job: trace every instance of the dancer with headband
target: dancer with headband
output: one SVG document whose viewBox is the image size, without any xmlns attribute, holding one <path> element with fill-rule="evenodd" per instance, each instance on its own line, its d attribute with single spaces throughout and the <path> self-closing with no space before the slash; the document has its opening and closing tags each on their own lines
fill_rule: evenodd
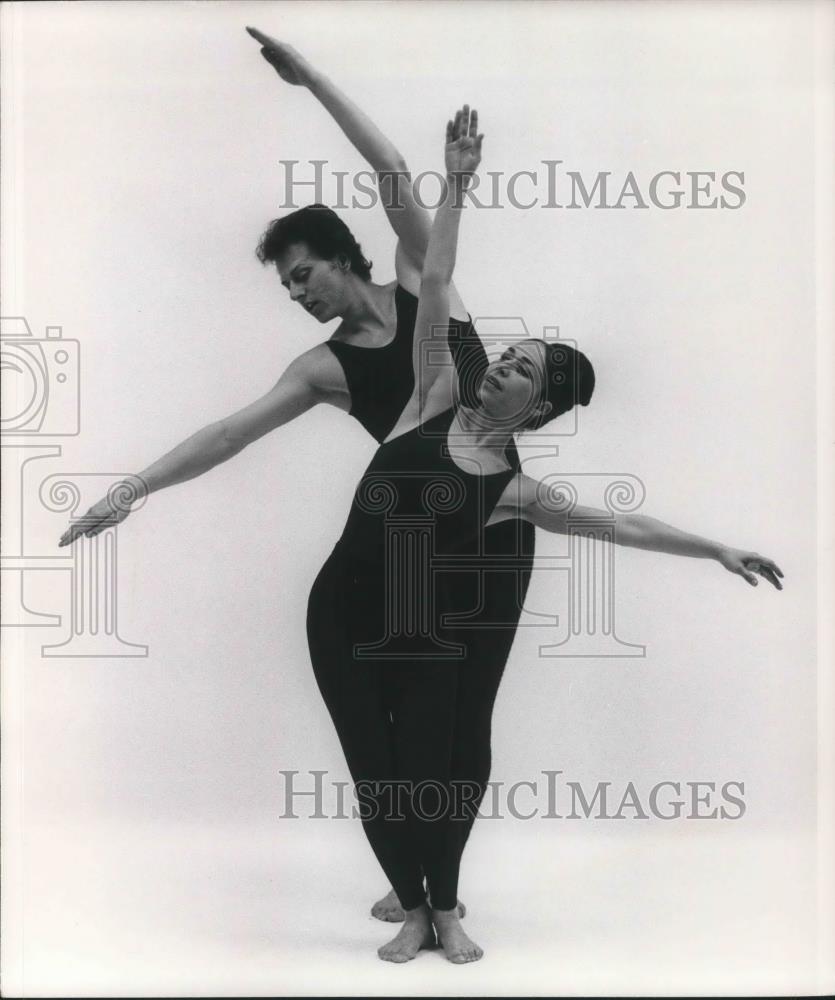
<svg viewBox="0 0 835 1000">
<path fill-rule="evenodd" d="M 456 798 L 453 762 L 461 734 L 455 730 L 460 667 L 454 660 L 422 657 L 421 635 L 414 636 L 414 660 L 399 646 L 398 659 L 382 660 L 367 656 L 381 636 L 392 637 L 391 594 L 401 595 L 417 580 L 426 581 L 411 609 L 415 617 L 423 612 L 434 635 L 445 635 L 441 612 L 455 603 L 453 584 L 432 578 L 433 567 L 478 550 L 483 528 L 517 517 L 551 532 L 568 533 L 568 514 L 598 525 L 605 512 L 570 505 L 507 462 L 507 449 L 515 432 L 535 429 L 591 399 L 596 376 L 587 357 L 569 346 L 532 339 L 519 342 L 486 368 L 475 405 L 459 399 L 457 371 L 443 341 L 431 335 L 449 321 L 450 291 L 465 187 L 480 162 L 481 144 L 476 115 L 465 106 L 448 124 L 445 157 L 447 188 L 433 223 L 423 267 L 413 346 L 415 389 L 400 418 L 372 460 L 357 489 L 345 530 L 315 584 L 312 605 L 328 609 L 332 623 L 325 633 L 311 637 L 317 681 L 337 729 L 355 785 L 363 790 L 364 830 L 406 913 L 403 929 L 378 952 L 386 960 L 403 962 L 438 940 L 451 962 L 477 961 L 484 953 L 463 931 L 456 906 L 459 868 L 464 844 L 453 812 Z M 780 569 L 768 558 L 691 535 L 644 515 L 615 516 L 614 543 L 690 557 L 711 558 L 754 584 L 758 573 L 780 590 Z M 423 523 L 432 516 L 431 551 L 394 545 L 391 526 L 406 522 Z M 429 808 L 414 792 L 430 786 L 438 792 L 438 803 Z M 404 785 L 406 814 L 391 805 Z M 451 589 L 439 600 L 433 600 L 445 585 Z"/>
</svg>

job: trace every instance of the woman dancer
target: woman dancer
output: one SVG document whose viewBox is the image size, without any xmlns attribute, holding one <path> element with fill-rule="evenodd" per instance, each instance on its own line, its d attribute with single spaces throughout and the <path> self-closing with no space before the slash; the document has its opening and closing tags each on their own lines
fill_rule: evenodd
<svg viewBox="0 0 835 1000">
<path fill-rule="evenodd" d="M 388 961 L 406 962 L 438 939 L 450 961 L 461 963 L 480 959 L 483 951 L 463 932 L 455 906 L 462 842 L 453 817 L 454 790 L 452 762 L 458 738 L 455 728 L 459 665 L 441 659 L 381 661 L 363 657 L 381 635 L 391 635 L 387 596 L 417 578 L 431 579 L 434 568 L 477 547 L 482 527 L 518 517 L 552 532 L 567 533 L 569 512 L 593 524 L 604 512 L 569 506 L 563 497 L 548 497 L 541 485 L 507 464 L 507 447 L 514 431 L 539 427 L 578 404 L 588 405 L 594 386 L 594 372 L 587 358 L 569 347 L 535 340 L 521 341 L 485 370 L 476 406 L 456 400 L 457 372 L 431 332 L 447 322 L 463 189 L 480 161 L 481 138 L 466 107 L 448 124 L 445 157 L 448 188 L 434 220 L 423 268 L 413 350 L 416 380 L 414 393 L 390 435 L 376 453 L 357 490 L 343 535 L 316 581 L 312 604 L 327 606 L 334 622 L 329 634 L 310 638 L 322 645 L 314 660 L 317 680 L 335 724 L 355 783 L 368 807 L 363 823 L 368 839 L 405 908 L 405 924 L 396 937 L 378 951 Z M 613 542 L 673 554 L 712 559 L 756 585 L 758 572 L 780 590 L 781 570 L 769 559 L 685 533 L 644 515 L 616 516 Z M 391 526 L 411 519 L 421 522 L 433 514 L 432 546 L 416 574 L 405 547 L 392 544 Z M 416 797 L 416 789 L 429 785 L 439 790 L 439 806 L 428 807 Z M 391 804 L 397 787 L 405 786 L 407 823 Z M 419 595 L 415 614 L 433 594 L 429 584 Z M 431 901 L 427 901 L 421 874 L 425 874 Z M 449 607 L 449 596 L 437 606 Z"/>
<path fill-rule="evenodd" d="M 323 402 L 348 411 L 380 442 L 388 435 L 413 391 L 412 342 L 420 277 L 430 226 L 430 214 L 414 200 L 406 163 L 396 148 L 342 92 L 291 48 L 253 29 L 246 30 L 263 45 L 262 54 L 285 81 L 305 87 L 318 99 L 378 175 L 381 200 L 398 239 L 395 257 L 396 281 L 384 286 L 370 281 L 370 265 L 347 226 L 330 209 L 314 205 L 272 222 L 257 247 L 261 263 L 274 263 L 291 297 L 321 324 L 338 317 L 342 321 L 332 337 L 296 358 L 269 392 L 241 410 L 202 429 L 93 506 L 63 534 L 60 545 L 70 544 L 83 533 L 90 537 L 128 517 L 133 503 L 150 493 L 196 477 L 236 455 L 249 444 Z M 461 697 L 458 704 L 457 731 L 462 735 L 455 762 L 456 772 L 476 783 L 474 798 L 460 827 L 463 838 L 468 835 L 490 773 L 489 731 L 492 707 L 511 645 L 529 581 L 534 547 L 534 527 L 519 521 L 503 523 L 484 532 L 483 554 L 511 557 L 517 562 L 515 572 L 482 570 L 480 578 L 461 579 L 456 593 L 458 610 L 470 616 L 461 649 Z M 449 344 L 466 393 L 478 384 L 488 360 L 457 291 L 450 287 L 452 314 L 449 324 Z M 388 921 L 403 920 L 403 911 L 393 889 L 371 907 L 373 916 Z M 329 616 L 323 609 L 321 624 L 310 614 L 311 654 L 317 656 L 316 634 L 327 627 Z M 518 467 L 518 456 L 511 440 L 508 447 L 507 462 Z"/>
</svg>

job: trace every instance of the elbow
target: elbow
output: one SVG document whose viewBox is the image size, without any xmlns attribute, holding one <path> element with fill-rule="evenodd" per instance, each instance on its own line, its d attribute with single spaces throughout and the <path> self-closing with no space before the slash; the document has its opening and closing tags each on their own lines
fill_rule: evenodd
<svg viewBox="0 0 835 1000">
<path fill-rule="evenodd" d="M 378 174 L 385 175 L 391 174 L 400 175 L 407 175 L 409 172 L 409 167 L 404 157 L 394 146 L 387 148 L 377 155 L 376 160 L 372 165 Z"/>
<path fill-rule="evenodd" d="M 421 282 L 420 287 L 422 292 L 436 293 L 445 291 L 450 286 L 452 275 L 452 270 L 448 268 L 440 268 L 434 266 L 427 269 L 425 269 L 421 276 Z"/>
<path fill-rule="evenodd" d="M 234 456 L 247 446 L 249 441 L 239 435 L 236 435 L 233 428 L 225 421 L 221 421 L 215 426 L 216 434 L 215 438 L 218 457 L 222 460 Z"/>
<path fill-rule="evenodd" d="M 391 172 L 399 174 L 408 174 L 409 168 L 404 156 L 395 148 L 393 147 L 386 156 L 383 167 L 387 172 Z"/>
</svg>

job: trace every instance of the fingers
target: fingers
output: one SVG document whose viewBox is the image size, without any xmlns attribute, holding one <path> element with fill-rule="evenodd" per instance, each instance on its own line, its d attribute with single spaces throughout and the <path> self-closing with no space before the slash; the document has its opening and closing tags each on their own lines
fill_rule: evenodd
<svg viewBox="0 0 835 1000">
<path fill-rule="evenodd" d="M 776 589 L 781 590 L 783 589 L 782 585 L 773 570 L 767 566 L 762 566 L 760 569 L 760 574 L 772 584 Z"/>
<path fill-rule="evenodd" d="M 456 112 L 453 124 L 453 134 L 452 141 L 465 137 L 476 138 L 478 127 L 478 120 L 477 113 L 474 109 L 471 116 L 469 105 L 465 104 L 462 109 Z"/>
<path fill-rule="evenodd" d="M 274 40 L 269 36 L 252 27 L 248 26 L 247 25 L 246 30 L 250 35 L 252 37 L 262 45 L 268 47 L 274 44 Z"/>
<path fill-rule="evenodd" d="M 453 121 L 449 120 L 446 127 L 446 143 L 449 144 L 454 141 L 454 128 Z"/>
<path fill-rule="evenodd" d="M 779 578 L 783 578 L 783 574 L 774 561 L 755 553 L 743 560 L 743 564 L 747 570 L 754 571 L 770 582 L 778 590 L 784 589 Z"/>
</svg>

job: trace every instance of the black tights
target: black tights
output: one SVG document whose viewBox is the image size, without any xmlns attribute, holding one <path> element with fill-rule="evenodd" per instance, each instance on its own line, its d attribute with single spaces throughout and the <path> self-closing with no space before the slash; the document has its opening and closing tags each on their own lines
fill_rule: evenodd
<svg viewBox="0 0 835 1000">
<path fill-rule="evenodd" d="M 318 575 L 309 598 L 307 628 L 315 678 L 335 726 L 356 789 L 365 833 L 404 910 L 413 909 L 425 902 L 424 876 L 433 907 L 448 911 L 456 906 L 460 860 L 489 779 L 491 763 L 490 733 L 493 707 L 515 628 L 496 628 L 494 623 L 517 618 L 530 574 L 518 585 L 512 573 L 496 574 L 484 590 L 483 606 L 468 628 L 443 631 L 444 639 L 457 638 L 466 649 L 462 659 L 371 660 L 354 657 L 355 643 L 372 642 L 382 634 L 383 583 L 371 575 L 365 576 L 338 546 Z M 449 611 L 453 592 L 459 609 L 474 607 L 476 588 L 468 589 L 459 575 L 441 604 Z"/>
</svg>

